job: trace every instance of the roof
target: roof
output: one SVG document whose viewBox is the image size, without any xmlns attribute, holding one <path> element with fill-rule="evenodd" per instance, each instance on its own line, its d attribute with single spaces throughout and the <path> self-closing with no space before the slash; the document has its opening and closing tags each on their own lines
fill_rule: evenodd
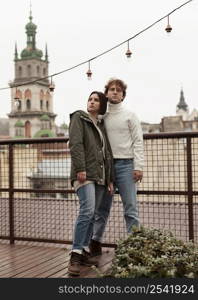
<svg viewBox="0 0 198 300">
<path fill-rule="evenodd" d="M 184 109 L 182 110 L 186 111 L 188 110 L 188 106 L 186 102 L 185 101 L 183 90 L 181 90 L 180 94 L 180 98 L 179 102 L 177 106 L 178 109 Z"/>
<path fill-rule="evenodd" d="M 34 136 L 34 138 L 39 137 L 55 137 L 55 135 L 51 130 L 47 129 L 41 129 L 43 130 L 39 130 Z"/>
<path fill-rule="evenodd" d="M 48 115 L 47 114 L 43 114 L 40 119 L 42 121 L 50 121 L 50 119 Z"/>
<path fill-rule="evenodd" d="M 19 120 L 15 123 L 15 127 L 24 127 L 24 123 L 20 120 Z"/>
<path fill-rule="evenodd" d="M 37 49 L 36 46 L 36 31 L 37 27 L 32 21 L 32 14 L 30 10 L 29 23 L 25 26 L 26 30 L 27 38 L 27 44 L 26 48 L 22 50 L 21 54 L 21 58 L 22 60 L 36 58 L 40 60 L 43 55 L 43 54 L 42 50 Z M 15 52 L 15 59 L 17 59 L 18 55 L 16 51 Z"/>
</svg>

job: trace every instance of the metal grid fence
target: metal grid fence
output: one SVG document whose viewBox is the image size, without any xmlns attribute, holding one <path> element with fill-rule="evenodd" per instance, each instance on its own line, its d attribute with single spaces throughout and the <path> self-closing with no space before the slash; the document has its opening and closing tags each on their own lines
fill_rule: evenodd
<svg viewBox="0 0 198 300">
<path fill-rule="evenodd" d="M 68 144 L 68 139 L 60 138 L 44 138 L 40 139 L 8 140 L 0 140 L 0 239 L 9 239 L 11 244 L 16 240 L 34 241 L 60 243 L 72 243 L 74 223 L 79 209 L 78 199 L 70 183 L 70 156 Z M 144 177 L 142 183 L 138 185 L 138 203 L 141 224 L 145 226 L 166 229 L 172 231 L 175 236 L 186 241 L 190 239 L 198 242 L 198 228 L 197 224 L 198 210 L 198 133 L 175 133 L 170 134 L 144 134 L 145 154 L 145 160 Z M 105 246 L 114 246 L 118 240 L 126 236 L 125 222 L 123 216 L 123 207 L 119 194 L 115 194 L 113 204 L 103 240 Z"/>
</svg>

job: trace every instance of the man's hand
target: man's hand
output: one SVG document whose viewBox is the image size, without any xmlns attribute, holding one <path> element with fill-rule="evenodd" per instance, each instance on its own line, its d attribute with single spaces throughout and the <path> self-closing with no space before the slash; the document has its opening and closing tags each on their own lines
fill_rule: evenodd
<svg viewBox="0 0 198 300">
<path fill-rule="evenodd" d="M 78 172 L 77 175 L 77 179 L 80 183 L 84 183 L 86 180 L 86 172 L 84 171 L 80 172 Z"/>
<path fill-rule="evenodd" d="M 110 183 L 108 186 L 108 192 L 111 194 L 109 195 L 113 195 L 114 191 L 114 187 L 113 183 Z"/>
<path fill-rule="evenodd" d="M 135 182 L 136 182 L 140 181 L 141 183 L 143 176 L 143 172 L 139 170 L 134 170 L 133 173 L 133 178 Z"/>
</svg>

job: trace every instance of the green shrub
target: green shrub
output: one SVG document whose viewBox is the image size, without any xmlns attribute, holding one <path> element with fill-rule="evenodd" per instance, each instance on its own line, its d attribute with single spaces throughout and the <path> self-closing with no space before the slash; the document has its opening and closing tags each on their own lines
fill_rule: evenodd
<svg viewBox="0 0 198 300">
<path fill-rule="evenodd" d="M 184 277 L 193 278 L 198 277 L 198 247 L 191 242 L 186 243 L 180 240 L 175 238 L 171 232 L 159 230 L 160 229 L 152 229 L 141 227 L 139 228 L 133 228 L 132 232 L 126 239 L 119 242 L 115 254 L 111 268 L 105 276 L 105 277 L 128 278 L 147 277 L 151 278 L 174 277 Z"/>
</svg>

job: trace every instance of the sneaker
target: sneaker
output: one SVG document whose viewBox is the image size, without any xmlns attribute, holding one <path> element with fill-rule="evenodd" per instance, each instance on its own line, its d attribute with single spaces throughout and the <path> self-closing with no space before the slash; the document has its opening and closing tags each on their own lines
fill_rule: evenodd
<svg viewBox="0 0 198 300">
<path fill-rule="evenodd" d="M 91 266 L 95 265 L 93 266 L 98 266 L 98 261 L 93 259 L 92 258 L 91 254 L 84 249 L 83 250 L 81 260 L 81 264 L 87 266 Z"/>
<path fill-rule="evenodd" d="M 70 260 L 68 266 L 68 273 L 71 275 L 77 276 L 80 275 L 80 269 L 82 257 L 82 255 L 75 252 L 71 252 L 71 255 Z"/>
<path fill-rule="evenodd" d="M 89 245 L 90 252 L 91 256 L 95 256 L 102 255 L 102 245 L 99 241 L 91 240 L 91 241 Z"/>
</svg>

